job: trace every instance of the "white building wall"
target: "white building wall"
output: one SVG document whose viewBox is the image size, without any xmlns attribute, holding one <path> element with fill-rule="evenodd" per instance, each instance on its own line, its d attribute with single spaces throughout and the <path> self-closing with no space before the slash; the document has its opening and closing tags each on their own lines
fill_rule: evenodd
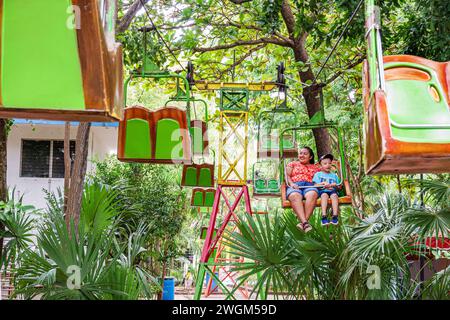
<svg viewBox="0 0 450 320">
<path fill-rule="evenodd" d="M 59 187 L 63 191 L 64 179 L 58 178 L 40 178 L 20 177 L 21 151 L 21 143 L 22 139 L 42 140 L 64 140 L 64 125 L 44 124 L 14 124 L 8 136 L 7 153 L 7 183 L 10 190 L 15 187 L 16 196 L 23 196 L 25 204 L 33 205 L 37 208 L 45 208 L 46 205 L 44 189 L 55 193 Z M 90 134 L 89 145 L 88 164 L 87 168 L 88 172 L 93 170 L 92 159 L 102 160 L 110 154 L 116 153 L 118 128 L 114 127 L 92 126 Z M 71 126 L 71 139 L 76 140 L 77 126 Z"/>
</svg>

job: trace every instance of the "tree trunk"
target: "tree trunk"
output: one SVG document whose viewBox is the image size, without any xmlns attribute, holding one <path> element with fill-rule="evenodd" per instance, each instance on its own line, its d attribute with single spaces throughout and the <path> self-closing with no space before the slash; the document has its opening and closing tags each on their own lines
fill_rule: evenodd
<svg viewBox="0 0 450 320">
<path fill-rule="evenodd" d="M 128 29 L 136 15 L 142 8 L 142 4 L 146 4 L 150 1 L 148 0 L 135 0 L 135 1 L 130 7 L 119 22 L 118 22 L 116 30 L 119 33 L 125 32 Z"/>
<path fill-rule="evenodd" d="M 307 112 L 310 120 L 316 113 L 321 112 L 321 97 L 322 87 L 316 85 L 312 85 L 314 86 L 304 87 L 302 96 L 303 95 L 307 109 Z M 327 153 L 331 153 L 330 136 L 328 130 L 324 128 L 313 129 L 314 140 L 315 139 L 318 157 Z M 310 67 L 309 67 L 307 71 L 303 72 L 299 69 L 299 75 L 302 83 L 310 83 L 314 80 L 314 76 Z M 306 51 L 301 49 L 299 50 L 294 50 L 295 55 L 295 59 L 297 62 L 301 61 L 307 64 L 308 58 Z M 303 44 L 299 44 L 299 46 L 303 46 Z M 305 51 L 303 54 L 301 51 Z"/>
<path fill-rule="evenodd" d="M 294 57 L 296 62 L 303 62 L 303 66 L 299 66 L 299 70 L 298 70 L 301 82 L 305 84 L 303 90 L 303 95 L 306 105 L 308 115 L 310 119 L 318 112 L 321 110 L 321 94 L 322 86 L 313 83 L 315 79 L 315 77 L 310 65 L 308 65 L 309 61 L 309 56 L 306 47 L 306 42 L 308 34 L 309 33 L 303 32 L 298 35 L 297 36 L 295 31 L 296 27 L 295 17 L 288 0 L 282 1 L 281 13 L 290 37 L 293 43 L 293 47 Z M 327 129 L 323 128 L 313 130 L 318 156 L 320 156 L 330 152 L 331 148 L 330 143 L 330 137 Z"/>
<path fill-rule="evenodd" d="M 87 166 L 87 161 L 91 123 L 89 121 L 84 123 L 80 123 L 77 134 L 76 143 L 75 159 L 72 171 L 67 204 L 67 211 L 68 219 L 73 221 L 75 230 L 77 233 L 79 222 L 81 209 L 81 205 L 84 186 L 84 182 Z"/>
<path fill-rule="evenodd" d="M 8 119 L 0 119 L 0 201 L 6 201 L 8 196 L 7 191 L 7 123 Z M 2 256 L 3 246 L 3 236 L 0 240 L 0 257 Z M 5 226 L 0 222 L 0 230 L 4 230 Z"/>
</svg>

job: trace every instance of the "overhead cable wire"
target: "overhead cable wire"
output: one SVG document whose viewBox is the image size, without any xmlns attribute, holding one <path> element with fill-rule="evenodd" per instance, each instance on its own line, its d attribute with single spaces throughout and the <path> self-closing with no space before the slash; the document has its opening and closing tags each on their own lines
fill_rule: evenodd
<svg viewBox="0 0 450 320">
<path fill-rule="evenodd" d="M 321 68 L 315 77 L 313 83 L 317 83 L 316 82 L 325 66 L 341 41 L 350 24 L 351 23 L 361 7 L 364 1 L 365 0 L 361 0 L 356 8 L 353 12 L 351 16 L 347 21 L 345 25 L 344 29 L 341 33 L 337 41 L 330 52 Z"/>
<path fill-rule="evenodd" d="M 148 10 L 145 3 L 144 4 L 143 0 L 140 0 L 141 4 L 142 5 L 149 20 L 153 28 L 156 32 L 158 36 L 163 43 L 175 59 L 178 64 L 183 70 L 184 71 L 186 71 L 184 67 L 179 61 L 178 59 L 169 46 L 162 36 L 158 29 L 151 18 Z"/>
</svg>

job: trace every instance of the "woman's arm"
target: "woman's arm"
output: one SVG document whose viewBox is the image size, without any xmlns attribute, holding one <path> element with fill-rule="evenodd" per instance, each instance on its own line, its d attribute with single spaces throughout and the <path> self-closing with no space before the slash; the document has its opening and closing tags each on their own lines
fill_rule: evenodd
<svg viewBox="0 0 450 320">
<path fill-rule="evenodd" d="M 291 187 L 295 189 L 299 187 L 291 180 L 292 170 L 293 170 L 292 167 L 287 166 L 286 169 L 286 173 L 288 185 L 286 186 Z"/>
</svg>

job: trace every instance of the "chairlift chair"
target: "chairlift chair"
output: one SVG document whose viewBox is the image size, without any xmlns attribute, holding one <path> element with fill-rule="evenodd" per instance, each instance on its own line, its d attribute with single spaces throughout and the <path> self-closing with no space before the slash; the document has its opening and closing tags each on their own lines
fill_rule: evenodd
<svg viewBox="0 0 450 320">
<path fill-rule="evenodd" d="M 0 118 L 43 119 L 65 121 L 95 121 L 106 122 L 122 120 L 123 115 L 123 62 L 121 45 L 115 42 L 116 0 L 101 0 L 97 1 L 79 0 L 68 1 L 42 0 L 37 1 L 19 0 L 1 0 L 0 5 L 0 35 L 1 40 L 0 51 Z"/>
<path fill-rule="evenodd" d="M 438 173 L 450 172 L 450 62 L 436 62 L 419 57 L 408 55 L 383 56 L 381 41 L 380 16 L 374 0 L 366 0 L 367 58 L 363 67 L 364 123 L 365 145 L 365 169 L 367 174 Z"/>
<path fill-rule="evenodd" d="M 352 205 L 352 198 L 350 185 L 348 180 L 346 167 L 345 164 L 345 153 L 341 130 L 337 125 L 330 123 L 323 123 L 321 124 L 308 124 L 283 130 L 283 132 L 292 132 L 317 129 L 318 128 L 325 128 L 335 130 L 337 137 L 339 152 L 339 160 L 336 165 L 339 174 L 341 188 L 338 192 L 339 198 L 339 205 Z M 289 159 L 283 157 L 283 143 L 280 139 L 280 149 L 282 157 L 282 164 L 280 167 L 280 176 L 284 177 L 281 187 L 281 192 L 282 208 L 291 208 L 291 202 L 286 198 L 287 182 L 286 167 L 288 163 Z M 321 199 L 319 198 L 316 202 L 316 207 L 321 207 Z M 331 198 L 327 201 L 331 204 Z"/>
</svg>

